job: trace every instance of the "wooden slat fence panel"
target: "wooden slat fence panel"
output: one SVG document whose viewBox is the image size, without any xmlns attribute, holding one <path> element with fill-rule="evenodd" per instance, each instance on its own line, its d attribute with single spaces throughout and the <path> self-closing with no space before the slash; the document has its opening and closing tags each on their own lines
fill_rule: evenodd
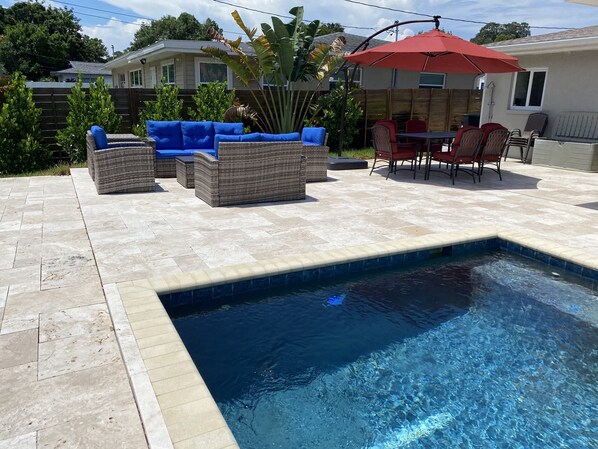
<svg viewBox="0 0 598 449">
<path fill-rule="evenodd" d="M 382 89 L 356 92 L 355 96 L 365 113 L 358 126 L 360 132 L 354 141 L 357 145 L 372 146 L 369 130 L 376 120 L 391 118 L 398 121 L 400 129 L 404 126 L 404 122 L 411 118 L 421 118 L 428 121 L 431 130 L 458 129 L 463 114 L 479 113 L 481 108 L 482 90 L 413 89 Z M 56 132 L 66 126 L 66 119 L 69 109 L 67 98 L 70 93 L 70 88 L 33 88 L 33 97 L 36 105 L 42 109 L 42 136 L 45 142 L 53 152 L 55 160 L 63 160 L 67 157 L 63 150 L 55 143 Z M 122 117 L 121 132 L 131 132 L 133 126 L 138 120 L 140 110 L 144 108 L 143 101 L 155 100 L 155 91 L 151 89 L 109 89 L 115 105 L 116 113 Z M 242 103 L 249 105 L 259 112 L 255 96 L 248 90 L 237 90 L 236 94 Z M 192 103 L 192 97 L 195 93 L 195 89 L 181 89 L 179 95 L 184 101 L 184 117 Z M 260 101 L 260 93 L 255 91 L 255 95 Z"/>
</svg>

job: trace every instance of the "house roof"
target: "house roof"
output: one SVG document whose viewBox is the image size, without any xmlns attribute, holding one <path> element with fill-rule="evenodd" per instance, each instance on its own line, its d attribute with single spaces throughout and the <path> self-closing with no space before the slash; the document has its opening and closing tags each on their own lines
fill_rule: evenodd
<svg viewBox="0 0 598 449">
<path fill-rule="evenodd" d="M 92 75 L 109 76 L 111 75 L 111 71 L 105 68 L 103 63 L 96 63 L 77 61 L 68 61 L 71 67 L 66 69 L 61 70 L 52 72 L 52 75 L 61 74 L 72 74 L 77 75 L 79 72 L 83 75 Z"/>
<path fill-rule="evenodd" d="M 346 43 L 342 50 L 346 52 L 351 52 L 356 49 L 358 45 L 366 39 L 366 37 L 358 35 L 348 33 L 344 32 L 336 32 L 321 36 L 315 38 L 315 41 L 325 43 L 330 45 L 334 40 L 340 36 L 344 36 L 346 40 Z M 372 39 L 369 44 L 368 48 L 376 47 L 381 45 L 389 43 L 389 41 L 378 39 Z"/>
<path fill-rule="evenodd" d="M 201 55 L 206 55 L 201 49 L 204 47 L 216 47 L 228 52 L 230 54 L 234 54 L 222 43 L 214 41 L 182 40 L 162 40 L 141 49 L 124 54 L 106 63 L 104 67 L 109 70 L 126 65 L 130 63 L 140 63 L 141 59 L 144 59 L 148 62 L 164 59 L 182 53 L 189 53 Z M 252 50 L 244 42 L 241 46 L 245 52 Z"/>
<path fill-rule="evenodd" d="M 182 40 L 162 40 L 141 49 L 124 54 L 110 61 L 103 65 L 104 69 L 109 72 L 114 68 L 125 66 L 131 63 L 140 63 L 141 59 L 145 59 L 148 62 L 167 58 L 179 53 L 192 53 L 200 55 L 205 54 L 201 49 L 203 47 L 215 47 L 227 51 L 232 54 L 223 43 L 212 41 Z M 345 36 L 347 42 L 343 50 L 349 52 L 356 48 L 362 41 L 366 39 L 365 37 L 348 33 L 341 33 L 339 32 L 317 37 L 315 41 L 331 44 L 335 39 L 341 35 Z M 378 46 L 389 42 L 379 39 L 371 39 L 369 47 Z M 241 43 L 242 48 L 246 53 L 251 54 L 253 50 L 245 43 Z"/>
<path fill-rule="evenodd" d="M 583 28 L 573 29 L 558 32 L 545 34 L 534 36 L 491 43 L 484 46 L 512 55 L 554 53 L 575 51 L 592 50 L 598 50 L 598 26 L 592 26 Z"/>
</svg>

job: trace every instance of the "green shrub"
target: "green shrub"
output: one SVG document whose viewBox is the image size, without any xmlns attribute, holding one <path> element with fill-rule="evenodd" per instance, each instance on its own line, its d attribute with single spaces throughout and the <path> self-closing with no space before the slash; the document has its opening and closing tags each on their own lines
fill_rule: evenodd
<svg viewBox="0 0 598 449">
<path fill-rule="evenodd" d="M 83 90 L 81 74 L 78 79 L 68 96 L 69 112 L 66 119 L 68 125 L 63 129 L 57 132 L 57 142 L 67 153 L 72 162 L 81 162 L 86 160 L 86 132 L 94 125 L 102 126 L 106 133 L 114 133 L 120 131 L 121 117 L 117 115 L 108 86 L 102 77 L 90 84 L 89 95 Z"/>
<path fill-rule="evenodd" d="M 144 101 L 144 106 L 139 115 L 139 123 L 134 126 L 133 131 L 137 136 L 143 137 L 147 135 L 146 120 L 170 121 L 173 120 L 182 120 L 183 100 L 178 98 L 179 92 L 179 88 L 174 85 L 166 85 L 163 78 L 161 85 L 155 85 L 156 101 Z"/>
<path fill-rule="evenodd" d="M 305 122 L 307 126 L 321 126 L 326 128 L 328 132 L 328 146 L 334 150 L 338 149 L 340 122 L 340 114 L 344 93 L 344 87 L 341 83 L 327 94 L 320 97 L 316 106 L 313 110 L 313 114 L 312 118 Z M 358 131 L 357 125 L 359 120 L 363 114 L 363 110 L 352 94 L 356 89 L 351 89 L 347 98 L 345 118 L 345 125 L 344 148 L 351 148 L 354 138 Z"/>
<path fill-rule="evenodd" d="M 15 174 L 44 168 L 48 165 L 51 154 L 46 147 L 42 144 L 41 137 L 40 119 L 42 111 L 35 106 L 31 89 L 26 88 L 25 77 L 17 72 L 11 78 L 10 83 L 4 90 L 4 103 L 0 112 L 0 174 Z"/>
<path fill-rule="evenodd" d="M 192 120 L 201 121 L 223 121 L 225 113 L 233 104 L 235 93 L 234 89 L 227 93 L 227 83 L 224 81 L 220 82 L 214 82 L 203 85 L 198 85 L 196 93 L 191 97 L 195 106 L 188 108 L 188 115 Z"/>
</svg>

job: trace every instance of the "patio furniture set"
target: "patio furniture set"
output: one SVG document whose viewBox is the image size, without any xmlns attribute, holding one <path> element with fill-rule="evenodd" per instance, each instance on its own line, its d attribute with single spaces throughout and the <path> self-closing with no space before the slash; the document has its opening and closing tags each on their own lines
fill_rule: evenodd
<svg viewBox="0 0 598 449">
<path fill-rule="evenodd" d="M 328 148 L 326 144 L 327 136 L 325 128 L 304 128 L 301 133 L 274 134 L 262 133 L 244 134 L 242 123 L 164 121 L 147 121 L 148 137 L 142 139 L 129 135 L 106 135 L 101 127 L 95 126 L 87 133 L 87 152 L 89 173 L 95 183 L 98 193 L 143 192 L 155 190 L 155 178 L 176 177 L 178 182 L 187 188 L 195 188 L 196 196 L 212 206 L 305 199 L 305 182 L 327 181 Z"/>
<path fill-rule="evenodd" d="M 458 171 L 463 171 L 471 175 L 475 184 L 476 174 L 479 182 L 485 167 L 489 168 L 497 173 L 502 181 L 502 176 L 500 168 L 501 158 L 506 147 L 510 134 L 508 130 L 498 123 L 486 123 L 480 127 L 468 126 L 462 127 L 456 132 L 428 132 L 426 122 L 419 120 L 411 120 L 406 123 L 405 129 L 413 132 L 396 132 L 397 128 L 396 123 L 390 120 L 377 121 L 372 130 L 375 157 L 370 176 L 379 160 L 388 164 L 387 180 L 391 172 L 397 173 L 398 163 L 410 162 L 408 169 L 412 170 L 414 180 L 419 162 L 420 169 L 424 155 L 426 160 L 424 168 L 424 179 L 429 179 L 432 161 L 438 161 L 440 167 L 444 164 L 451 169 L 445 173 L 449 175 L 453 184 Z M 443 151 L 443 146 L 441 142 L 448 140 L 447 151 Z"/>
</svg>

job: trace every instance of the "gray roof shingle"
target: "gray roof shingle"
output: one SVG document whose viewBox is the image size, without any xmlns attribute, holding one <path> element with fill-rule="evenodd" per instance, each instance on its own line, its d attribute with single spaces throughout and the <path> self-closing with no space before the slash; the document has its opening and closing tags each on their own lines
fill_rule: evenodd
<svg viewBox="0 0 598 449">
<path fill-rule="evenodd" d="M 593 37 L 598 37 L 598 26 L 583 27 L 585 28 L 572 29 L 559 32 L 550 33 L 534 36 L 530 36 L 523 38 L 514 39 L 503 41 L 490 43 L 485 45 L 487 47 L 504 46 L 511 45 L 557 41 Z"/>
<path fill-rule="evenodd" d="M 96 63 L 77 61 L 69 61 L 71 67 L 69 68 L 54 72 L 52 73 L 61 74 L 78 74 L 79 72 L 84 75 L 111 75 L 111 70 L 104 68 L 104 63 Z"/>
<path fill-rule="evenodd" d="M 315 38 L 315 41 L 325 43 L 330 45 L 335 39 L 342 35 L 346 38 L 346 43 L 342 51 L 346 52 L 350 52 L 354 50 L 360 43 L 366 39 L 366 37 L 358 35 L 348 33 L 344 32 L 337 32 L 321 36 Z M 384 44 L 388 44 L 390 42 L 385 40 L 377 39 L 372 39 L 369 44 L 368 48 L 376 47 Z"/>
</svg>

